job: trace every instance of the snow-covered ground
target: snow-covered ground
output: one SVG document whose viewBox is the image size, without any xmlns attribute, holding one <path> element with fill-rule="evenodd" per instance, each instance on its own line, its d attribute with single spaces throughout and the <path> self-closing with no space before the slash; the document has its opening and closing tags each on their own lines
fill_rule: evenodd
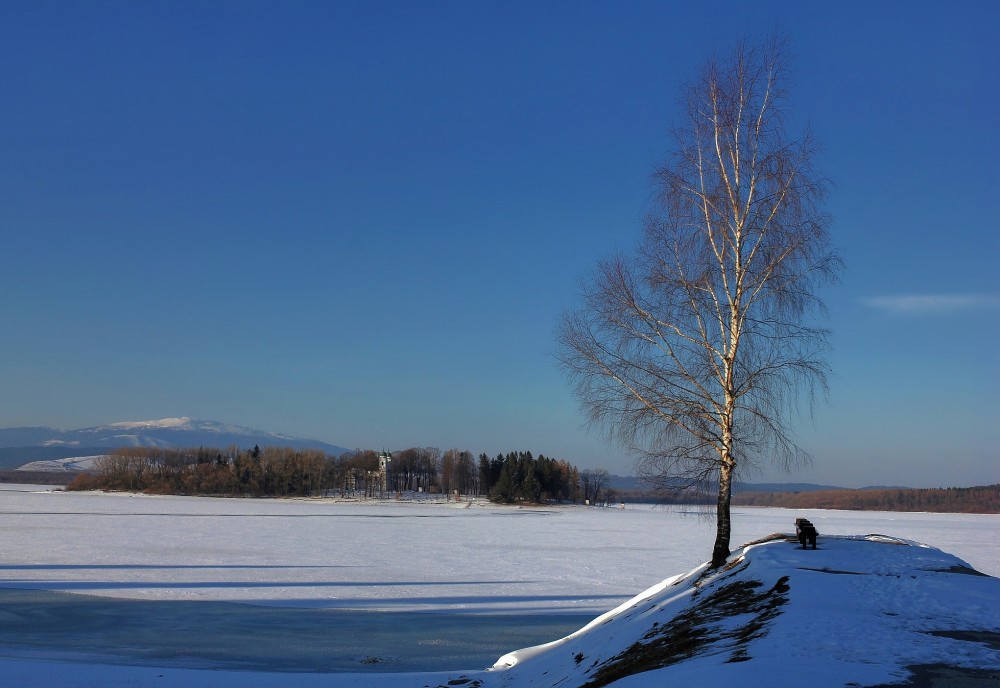
<svg viewBox="0 0 1000 688">
<path fill-rule="evenodd" d="M 103 455 L 94 455 L 90 456 L 85 456 L 46 460 L 33 461 L 20 466 L 15 470 L 29 472 L 79 472 L 92 470 L 96 460 L 103 457 Z"/>
<path fill-rule="evenodd" d="M 8 685 L 309 686 L 423 685 L 436 680 L 433 674 L 379 674 L 367 672 L 483 669 L 509 650 L 561 637 L 662 580 L 698 567 L 710 554 L 714 523 L 695 510 L 629 506 L 623 509 L 571 507 L 509 509 L 481 503 L 341 502 L 318 500 L 244 500 L 47 491 L 34 486 L 0 487 L 0 617 L 0 675 L 17 679 Z M 792 529 L 795 516 L 807 516 L 824 536 L 882 534 L 928 544 L 952 554 L 984 573 L 1000 577 L 1000 547 L 995 542 L 1000 516 L 754 509 L 735 511 L 733 545 Z M 95 632 L 94 618 L 106 621 Z"/>
</svg>

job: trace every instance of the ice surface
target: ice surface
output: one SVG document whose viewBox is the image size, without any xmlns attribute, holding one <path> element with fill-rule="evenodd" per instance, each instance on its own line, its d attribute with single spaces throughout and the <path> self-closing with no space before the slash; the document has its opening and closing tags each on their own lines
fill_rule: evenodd
<svg viewBox="0 0 1000 688">
<path fill-rule="evenodd" d="M 454 654 L 454 647 L 437 646 L 418 620 L 429 612 L 455 624 L 472 614 L 505 615 L 511 627 L 525 627 L 525 615 L 567 615 L 564 635 L 579 627 L 574 618 L 591 619 L 669 577 L 692 570 L 709 558 L 715 524 L 698 511 L 631 506 L 623 509 L 563 507 L 517 509 L 478 503 L 338 502 L 319 500 L 256 500 L 43 491 L 35 487 L 4 487 L 0 492 L 0 524 L 5 540 L 0 569 L 0 589 L 80 594 L 109 598 L 107 612 L 122 600 L 234 603 L 259 609 L 260 628 L 267 629 L 268 607 L 287 629 L 286 614 L 389 612 L 404 614 L 394 632 L 400 648 L 420 647 L 421 671 Z M 915 514 L 750 508 L 735 511 L 733 545 L 777 532 L 791 532 L 795 516 L 807 516 L 823 535 L 883 534 L 929 544 L 953 554 L 984 573 L 1000 576 L 1000 549 L 993 541 L 1000 515 Z M 55 681 L 60 685 L 199 685 L 196 671 L 172 684 L 152 680 L 165 671 L 176 677 L 192 653 L 157 662 L 161 669 L 87 664 L 49 664 L 81 651 L 93 663 L 95 648 L 62 648 L 54 635 L 52 648 L 43 641 L 28 652 L 13 653 L 0 641 L 0 657 L 20 659 L 0 663 L 0 673 L 28 681 L 52 676 L 61 666 L 73 682 Z M 237 672 L 233 685 L 330 685 L 331 674 L 296 674 L 295 680 L 267 679 L 272 673 Z M 471 639 L 506 633 L 505 621 L 489 617 L 491 632 L 480 626 L 466 635 Z M 375 685 L 360 674 L 337 674 L 337 685 Z M 299 669 L 334 670 L 302 657 Z M 211 685 L 225 685 L 221 663 Z M 406 656 L 410 650 L 388 651 L 381 657 Z M 410 685 L 397 677 L 378 685 Z M 154 636 L 158 618 L 151 613 L 148 622 Z M 315 647 L 317 654 L 330 655 L 337 649 Z M 394 667 L 366 665 L 360 671 Z M 518 647 L 500 649 L 492 659 Z M 463 669 L 447 662 L 440 669 Z"/>
</svg>

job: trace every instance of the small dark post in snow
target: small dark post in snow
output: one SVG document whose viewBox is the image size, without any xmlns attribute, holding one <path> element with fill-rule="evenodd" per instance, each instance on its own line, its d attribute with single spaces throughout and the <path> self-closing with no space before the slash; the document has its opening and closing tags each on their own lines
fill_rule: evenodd
<svg viewBox="0 0 1000 688">
<path fill-rule="evenodd" d="M 807 542 L 815 551 L 818 533 L 814 525 L 808 519 L 802 518 L 795 519 L 796 535 L 803 549 L 806 549 Z"/>
</svg>

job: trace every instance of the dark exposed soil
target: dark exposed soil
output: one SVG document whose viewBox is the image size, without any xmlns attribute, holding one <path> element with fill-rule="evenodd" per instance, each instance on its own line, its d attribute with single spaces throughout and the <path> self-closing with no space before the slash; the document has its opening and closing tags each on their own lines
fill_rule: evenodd
<svg viewBox="0 0 1000 688">
<path fill-rule="evenodd" d="M 712 592 L 702 597 L 696 592 L 691 606 L 666 624 L 655 623 L 643 637 L 620 654 L 601 665 L 582 688 L 600 688 L 624 677 L 666 667 L 700 654 L 728 654 L 727 662 L 740 662 L 750 660 L 748 648 L 752 640 L 765 636 L 769 625 L 780 613 L 782 607 L 788 600 L 788 576 L 778 580 L 773 587 L 765 590 L 763 582 L 742 580 L 722 585 Z M 737 627 L 723 628 L 721 621 L 738 617 L 743 621 Z"/>
</svg>

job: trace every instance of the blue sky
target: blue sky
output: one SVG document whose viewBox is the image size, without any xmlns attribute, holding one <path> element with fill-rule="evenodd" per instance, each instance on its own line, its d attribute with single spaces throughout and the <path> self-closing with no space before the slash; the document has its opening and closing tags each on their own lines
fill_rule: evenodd
<svg viewBox="0 0 1000 688">
<path fill-rule="evenodd" d="M 0 5 L 0 323 L 0 426 L 49 425 L 65 428 L 181 415 L 225 421 L 363 448 L 456 447 L 492 454 L 520 448 L 626 474 L 632 460 L 588 431 L 553 357 L 553 329 L 562 310 L 576 305 L 579 280 L 600 258 L 633 245 L 652 193 L 651 173 L 668 153 L 680 86 L 713 53 L 780 28 L 793 42 L 793 127 L 810 122 L 825 149 L 818 166 L 832 181 L 833 240 L 848 264 L 841 284 L 825 293 L 833 336 L 831 395 L 798 433 L 815 464 L 790 474 L 766 471 L 757 479 L 863 485 L 957 486 L 1000 482 L 998 411 L 1000 300 L 996 264 L 1000 240 L 1000 48 L 995 38 L 1000 6 L 993 2 L 693 3 L 479 2 L 238 2 L 5 2 Z"/>
</svg>

